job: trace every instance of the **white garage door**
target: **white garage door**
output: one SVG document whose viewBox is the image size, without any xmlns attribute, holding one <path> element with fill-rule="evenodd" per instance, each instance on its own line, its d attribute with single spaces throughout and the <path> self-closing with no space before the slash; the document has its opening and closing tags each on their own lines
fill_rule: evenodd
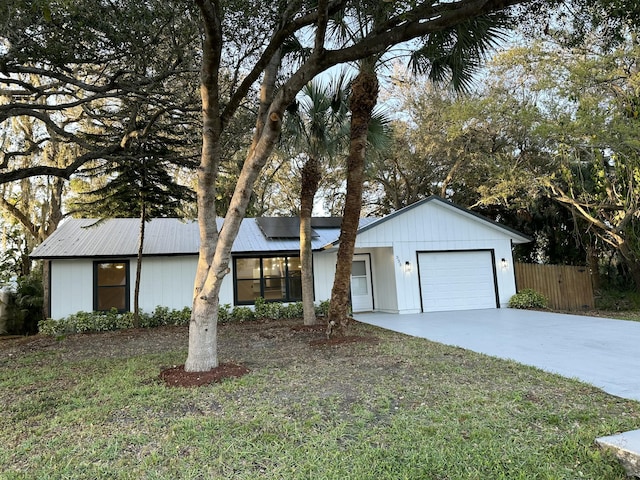
<svg viewBox="0 0 640 480">
<path fill-rule="evenodd" d="M 436 252 L 420 253 L 418 257 L 423 311 L 427 312 L 434 311 L 497 308 L 495 281 L 492 256 L 490 251 L 450 251 L 448 252 Z"/>
</svg>

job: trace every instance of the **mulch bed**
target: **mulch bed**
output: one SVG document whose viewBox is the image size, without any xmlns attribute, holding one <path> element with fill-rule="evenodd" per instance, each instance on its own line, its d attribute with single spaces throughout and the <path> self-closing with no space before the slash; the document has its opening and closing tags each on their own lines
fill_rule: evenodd
<svg viewBox="0 0 640 480">
<path fill-rule="evenodd" d="M 183 365 L 170 367 L 161 371 L 160 378 L 167 386 L 174 387 L 196 387 L 220 382 L 224 379 L 229 378 L 240 377 L 250 372 L 250 370 L 243 366 L 230 363 L 224 363 L 215 368 L 205 372 L 186 372 Z"/>
</svg>

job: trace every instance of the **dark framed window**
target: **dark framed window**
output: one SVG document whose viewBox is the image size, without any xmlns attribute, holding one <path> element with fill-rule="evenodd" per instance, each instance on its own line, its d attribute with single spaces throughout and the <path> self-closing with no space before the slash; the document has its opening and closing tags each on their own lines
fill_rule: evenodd
<svg viewBox="0 0 640 480">
<path fill-rule="evenodd" d="M 252 305 L 259 296 L 268 301 L 293 302 L 302 300 L 301 271 L 301 265 L 299 256 L 279 256 L 275 257 L 240 257 L 234 258 L 234 287 L 235 305 Z"/>
<path fill-rule="evenodd" d="M 98 261 L 94 262 L 94 311 L 107 311 L 115 308 L 120 312 L 124 312 L 129 311 L 130 307 L 129 302 L 130 293 L 129 282 L 129 261 Z"/>
</svg>

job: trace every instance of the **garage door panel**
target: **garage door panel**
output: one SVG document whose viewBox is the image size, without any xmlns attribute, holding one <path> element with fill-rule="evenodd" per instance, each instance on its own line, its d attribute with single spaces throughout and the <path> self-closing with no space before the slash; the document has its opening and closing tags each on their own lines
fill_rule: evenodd
<svg viewBox="0 0 640 480">
<path fill-rule="evenodd" d="M 430 252 L 420 253 L 418 259 L 419 263 L 422 301 L 424 311 L 436 311 L 485 308 L 496 308 L 495 283 L 492 254 L 488 251 L 458 251 L 456 252 Z"/>
</svg>

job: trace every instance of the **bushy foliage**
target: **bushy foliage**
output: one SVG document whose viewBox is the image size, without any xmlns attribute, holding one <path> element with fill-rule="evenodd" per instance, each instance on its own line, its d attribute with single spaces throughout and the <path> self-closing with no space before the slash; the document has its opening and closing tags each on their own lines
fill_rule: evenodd
<svg viewBox="0 0 640 480">
<path fill-rule="evenodd" d="M 512 296 L 509 301 L 509 307 L 519 309 L 528 309 L 547 308 L 547 299 L 540 293 L 532 289 L 524 289 Z"/>
<path fill-rule="evenodd" d="M 231 321 L 240 322 L 255 320 L 256 316 L 254 310 L 248 307 L 240 306 L 241 307 L 236 307 L 232 310 L 231 315 Z"/>
<path fill-rule="evenodd" d="M 260 297 L 256 299 L 254 311 L 256 318 L 261 319 L 301 318 L 303 315 L 303 307 L 302 302 L 297 302 L 286 304 L 279 302 L 268 302 Z"/>
<path fill-rule="evenodd" d="M 599 290 L 595 299 L 596 308 L 601 310 L 618 311 L 640 310 L 640 292 L 612 289 L 608 288 Z"/>
<path fill-rule="evenodd" d="M 330 300 L 326 300 L 321 302 L 315 308 L 316 315 L 326 317 L 328 314 L 330 304 Z"/>
<path fill-rule="evenodd" d="M 282 307 L 281 312 L 281 318 L 303 318 L 303 306 L 302 302 L 296 302 L 294 303 L 290 303 L 287 305 Z"/>
<path fill-rule="evenodd" d="M 18 278 L 16 284 L 15 291 L 10 291 L 7 306 L 8 314 L 7 325 L 6 325 L 8 333 L 15 334 L 33 334 L 38 332 L 37 327 L 38 323 L 43 317 L 43 305 L 44 297 L 42 279 L 40 273 L 32 273 L 32 274 Z"/>
<path fill-rule="evenodd" d="M 44 335 L 58 336 L 77 333 L 110 331 L 134 327 L 134 316 L 133 312 L 118 313 L 116 309 L 105 312 L 78 312 L 58 320 L 47 319 L 39 322 L 38 327 L 40 333 Z M 176 326 L 186 325 L 190 322 L 191 311 L 188 307 L 178 310 L 159 306 L 150 314 L 141 311 L 139 315 L 139 327 L 148 328 L 171 325 Z"/>
<path fill-rule="evenodd" d="M 255 299 L 254 307 L 254 311 L 256 318 L 266 318 L 269 312 L 269 305 L 264 298 L 260 297 Z"/>
<path fill-rule="evenodd" d="M 118 313 L 116 309 L 105 312 L 87 312 L 81 311 L 58 320 L 41 320 L 38 324 L 38 330 L 42 335 L 53 336 L 61 336 L 77 333 L 110 331 L 134 327 L 134 316 L 133 312 Z M 301 318 L 303 314 L 303 306 L 301 302 L 291 303 L 286 305 L 279 302 L 267 302 L 261 298 L 257 298 L 254 308 L 243 306 L 232 307 L 228 304 L 220 304 L 218 314 L 218 323 L 253 321 L 257 319 L 282 319 Z M 172 309 L 158 305 L 151 314 L 141 311 L 139 315 L 139 327 L 144 328 L 151 328 L 161 326 L 181 326 L 189 324 L 191 316 L 191 309 L 187 307 L 181 310 Z M 325 301 L 315 308 L 317 313 L 326 314 L 330 302 Z"/>
<path fill-rule="evenodd" d="M 231 305 L 229 304 L 221 304 L 220 306 L 219 304 L 218 317 L 218 322 L 221 323 L 226 323 L 231 321 L 232 319 L 232 312 Z"/>
</svg>

